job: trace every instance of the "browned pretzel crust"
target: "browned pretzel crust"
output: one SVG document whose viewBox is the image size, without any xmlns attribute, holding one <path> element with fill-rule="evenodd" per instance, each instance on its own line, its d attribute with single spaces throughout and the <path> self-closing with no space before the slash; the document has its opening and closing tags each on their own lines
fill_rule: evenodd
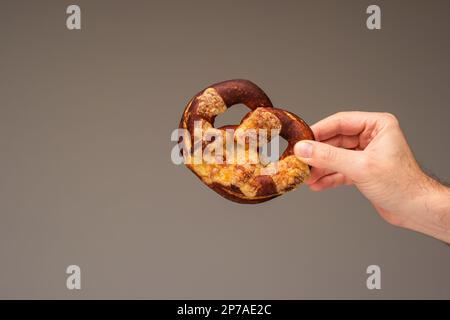
<svg viewBox="0 0 450 320">
<path fill-rule="evenodd" d="M 216 129 L 219 133 L 224 135 L 226 129 L 235 129 L 236 134 L 244 133 L 249 129 L 279 129 L 281 137 L 288 141 L 288 145 L 278 162 L 264 165 L 260 162 L 243 164 L 229 163 L 215 163 L 185 164 L 188 168 L 208 186 L 221 195 L 230 200 L 241 203 L 259 203 L 269 200 L 295 188 L 309 177 L 309 167 L 293 155 L 293 147 L 298 140 L 313 140 L 314 136 L 309 126 L 299 117 L 282 109 L 274 108 L 269 98 L 260 88 L 250 81 L 237 79 L 222 82 L 209 86 L 194 96 L 185 108 L 179 127 L 189 131 L 191 139 L 183 138 L 183 142 L 187 146 L 186 150 L 191 150 L 194 143 L 194 121 L 200 121 L 203 130 L 214 128 L 214 121 L 216 116 L 224 112 L 233 105 L 241 103 L 247 106 L 251 110 L 237 126 L 226 126 Z M 202 141 L 202 151 L 207 146 L 207 142 Z M 224 157 L 225 161 L 229 155 L 225 153 Z"/>
</svg>

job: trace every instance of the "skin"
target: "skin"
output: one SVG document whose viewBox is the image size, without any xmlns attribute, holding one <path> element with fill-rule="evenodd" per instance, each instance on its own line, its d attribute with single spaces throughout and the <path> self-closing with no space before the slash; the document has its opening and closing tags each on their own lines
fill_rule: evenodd
<svg viewBox="0 0 450 320">
<path fill-rule="evenodd" d="M 311 127 L 313 131 L 317 141 L 304 140 L 297 143 L 294 149 L 295 155 L 303 161 L 312 166 L 311 178 L 306 182 L 313 191 L 320 191 L 343 185 L 354 185 L 372 204 L 377 211 L 385 220 L 393 225 L 417 231 L 441 240 L 450 243 L 450 188 L 441 184 L 424 173 L 416 161 L 397 120 L 392 114 L 386 113 L 360 112 L 340 112 L 322 120 Z"/>
</svg>

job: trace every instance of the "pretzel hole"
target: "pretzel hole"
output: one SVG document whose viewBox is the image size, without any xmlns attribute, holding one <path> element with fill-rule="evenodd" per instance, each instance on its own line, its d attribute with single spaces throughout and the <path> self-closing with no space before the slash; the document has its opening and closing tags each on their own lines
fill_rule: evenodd
<svg viewBox="0 0 450 320">
<path fill-rule="evenodd" d="M 243 104 L 237 104 L 227 109 L 227 111 L 217 116 L 215 120 L 214 126 L 215 128 L 219 128 L 226 125 L 238 125 L 241 121 L 241 119 L 251 110 Z"/>
</svg>

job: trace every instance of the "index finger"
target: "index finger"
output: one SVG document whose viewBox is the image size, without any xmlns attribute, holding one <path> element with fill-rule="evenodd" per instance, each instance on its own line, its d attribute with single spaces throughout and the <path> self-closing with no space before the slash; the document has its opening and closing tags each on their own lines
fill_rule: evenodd
<svg viewBox="0 0 450 320">
<path fill-rule="evenodd" d="M 380 113 L 374 112 L 369 112 L 351 111 L 349 112 L 340 112 L 332 115 L 318 122 L 311 126 L 313 132 L 317 141 L 321 141 L 329 139 L 337 135 L 343 135 L 352 136 L 361 134 L 365 130 L 375 124 L 380 117 Z"/>
</svg>

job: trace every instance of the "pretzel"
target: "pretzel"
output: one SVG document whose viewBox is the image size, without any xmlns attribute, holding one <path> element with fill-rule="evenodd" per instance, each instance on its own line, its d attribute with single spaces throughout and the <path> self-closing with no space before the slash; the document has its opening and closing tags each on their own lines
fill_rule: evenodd
<svg viewBox="0 0 450 320">
<path fill-rule="evenodd" d="M 230 155 L 226 152 L 221 156 L 225 161 L 221 162 L 213 159 L 208 162 L 194 163 L 187 161 L 186 166 L 209 187 L 224 197 L 232 201 L 240 203 L 260 203 L 274 198 L 286 192 L 295 188 L 309 177 L 310 171 L 309 166 L 298 159 L 293 153 L 293 147 L 298 140 L 313 140 L 314 136 L 309 126 L 299 117 L 285 110 L 274 108 L 269 98 L 260 88 L 250 81 L 238 79 L 221 82 L 211 85 L 197 94 L 190 100 L 183 113 L 179 126 L 191 135 L 181 138 L 185 150 L 191 151 L 184 155 L 185 159 L 192 160 L 194 146 L 201 143 L 201 151 L 205 150 L 211 141 L 194 141 L 195 123 L 200 124 L 202 131 L 209 130 L 223 136 L 225 141 L 227 129 L 235 129 L 234 138 L 251 130 L 270 129 L 279 130 L 279 135 L 288 141 L 288 145 L 278 161 L 266 164 L 261 161 L 241 164 L 236 162 L 226 161 Z M 240 103 L 244 104 L 251 110 L 242 120 L 239 125 L 229 125 L 214 129 L 214 121 L 217 116 L 225 112 L 229 107 Z M 246 148 L 247 156 L 250 157 L 250 149 Z M 268 136 L 268 141 L 273 137 Z"/>
</svg>

